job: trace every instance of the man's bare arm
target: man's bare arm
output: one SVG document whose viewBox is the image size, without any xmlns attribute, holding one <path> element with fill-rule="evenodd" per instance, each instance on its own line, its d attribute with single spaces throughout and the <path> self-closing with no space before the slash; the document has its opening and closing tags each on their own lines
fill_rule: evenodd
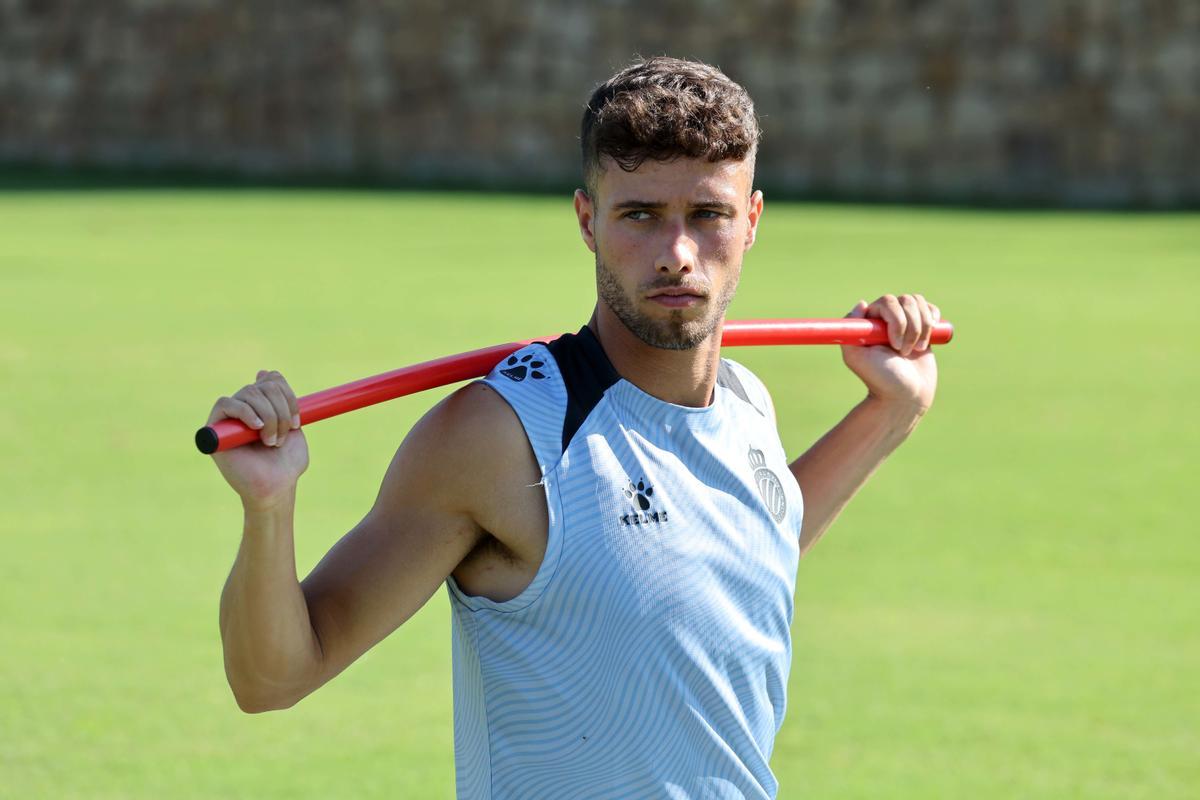
<svg viewBox="0 0 1200 800">
<path fill-rule="evenodd" d="M 294 492 L 270 508 L 247 509 L 242 545 L 222 595 L 220 620 L 227 675 L 240 707 L 249 712 L 289 707 L 325 683 L 418 611 L 486 533 L 476 522 L 478 501 L 500 474 L 523 474 L 528 465 L 514 462 L 514 457 L 532 459 L 513 444 L 529 447 L 514 413 L 492 390 L 475 383 L 460 390 L 435 407 L 413 428 L 391 461 L 374 505 L 360 523 L 338 541 L 302 583 L 296 579 L 292 524 Z"/>
<path fill-rule="evenodd" d="M 789 466 L 801 489 L 804 503 L 803 525 L 800 540 L 801 555 L 807 552 L 827 529 L 848 502 L 892 451 L 907 438 L 920 419 L 921 413 L 912 407 L 890 406 L 884 401 L 869 396 L 850 411 L 848 415 Z"/>
<path fill-rule="evenodd" d="M 800 545 L 802 555 L 812 547 L 852 497 L 893 450 L 906 439 L 933 402 L 937 384 L 937 366 L 929 341 L 935 324 L 940 320 L 940 309 L 920 295 L 907 294 L 902 296 L 884 295 L 870 305 L 860 300 L 847 316 L 851 318 L 877 318 L 887 322 L 889 344 L 876 346 L 842 346 L 844 364 L 865 384 L 869 394 L 846 417 L 789 466 L 801 489 L 805 506 Z"/>
</svg>

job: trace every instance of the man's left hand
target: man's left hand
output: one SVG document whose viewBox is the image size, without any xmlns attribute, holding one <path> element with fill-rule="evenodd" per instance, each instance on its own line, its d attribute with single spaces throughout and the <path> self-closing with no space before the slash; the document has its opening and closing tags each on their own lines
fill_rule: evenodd
<svg viewBox="0 0 1200 800">
<path fill-rule="evenodd" d="M 940 309 L 918 294 L 892 295 L 888 294 L 869 304 L 860 300 L 850 312 L 847 318 L 874 318 L 883 320 L 887 323 L 889 345 L 869 346 L 842 346 L 843 361 L 866 385 L 870 396 L 899 408 L 907 408 L 918 414 L 923 414 L 933 402 L 937 381 L 936 361 L 929 343 L 934 324 L 941 320 Z"/>
</svg>

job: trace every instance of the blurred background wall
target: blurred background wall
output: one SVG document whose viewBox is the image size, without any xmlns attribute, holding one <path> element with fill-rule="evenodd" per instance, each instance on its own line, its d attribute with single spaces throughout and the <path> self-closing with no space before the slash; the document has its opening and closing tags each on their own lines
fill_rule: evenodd
<svg viewBox="0 0 1200 800">
<path fill-rule="evenodd" d="M 578 183 L 577 128 L 582 105 L 594 86 L 637 54 L 695 57 L 718 65 L 754 95 L 765 132 L 759 172 L 760 185 L 793 196 L 1171 208 L 1200 202 L 1200 3 L 1195 0 L 721 0 L 594 0 L 590 2 L 425 0 L 266 0 L 250 3 L 215 0 L 0 1 L 0 163 L 9 169 L 155 171 L 250 178 L 557 189 Z"/>
</svg>

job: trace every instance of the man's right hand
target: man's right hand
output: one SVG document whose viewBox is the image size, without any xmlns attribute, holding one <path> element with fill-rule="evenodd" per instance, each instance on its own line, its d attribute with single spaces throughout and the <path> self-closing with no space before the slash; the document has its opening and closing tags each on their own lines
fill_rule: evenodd
<svg viewBox="0 0 1200 800">
<path fill-rule="evenodd" d="M 255 383 L 246 385 L 231 397 L 221 397 L 215 403 L 207 422 L 208 426 L 224 418 L 237 419 L 260 433 L 260 441 L 213 454 L 212 458 L 226 480 L 242 499 L 244 508 L 258 510 L 267 509 L 292 496 L 299 477 L 308 467 L 308 450 L 306 440 L 300 428 L 298 403 L 294 392 L 279 372 L 260 370 Z"/>
</svg>

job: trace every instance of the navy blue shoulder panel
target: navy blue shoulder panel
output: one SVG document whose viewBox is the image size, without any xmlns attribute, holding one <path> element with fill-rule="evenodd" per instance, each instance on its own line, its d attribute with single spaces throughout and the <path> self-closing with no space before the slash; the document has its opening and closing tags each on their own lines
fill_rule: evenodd
<svg viewBox="0 0 1200 800">
<path fill-rule="evenodd" d="M 766 416 L 760 408 L 750 400 L 746 391 L 740 380 L 733 370 L 724 359 L 720 359 L 717 376 L 717 384 L 725 387 L 731 390 L 735 395 L 755 409 L 760 415 Z"/>
<path fill-rule="evenodd" d="M 577 334 L 566 334 L 545 344 L 559 367 L 567 397 L 567 403 L 562 432 L 562 448 L 564 453 L 571 440 L 591 412 L 600 401 L 606 390 L 617 382 L 620 378 L 602 348 L 597 338 L 588 326 L 584 325 Z"/>
</svg>

